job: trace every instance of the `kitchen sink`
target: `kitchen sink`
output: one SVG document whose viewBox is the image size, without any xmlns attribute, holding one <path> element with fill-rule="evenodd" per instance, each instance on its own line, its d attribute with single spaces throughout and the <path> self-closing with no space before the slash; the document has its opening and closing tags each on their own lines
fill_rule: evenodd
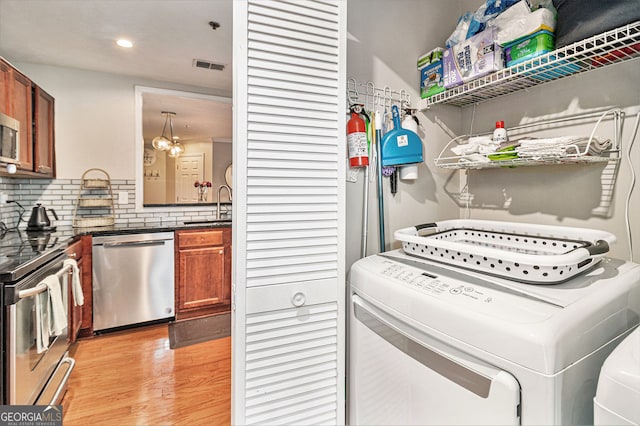
<svg viewBox="0 0 640 426">
<path fill-rule="evenodd" d="M 233 219 L 220 219 L 218 220 L 214 220 L 192 221 L 187 221 L 183 222 L 185 226 L 186 225 L 217 225 L 215 224 L 224 225 L 231 224 L 232 220 Z"/>
</svg>

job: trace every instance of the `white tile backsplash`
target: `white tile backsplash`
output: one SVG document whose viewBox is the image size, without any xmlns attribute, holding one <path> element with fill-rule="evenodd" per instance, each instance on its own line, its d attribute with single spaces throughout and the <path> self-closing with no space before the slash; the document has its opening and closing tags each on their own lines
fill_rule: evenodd
<svg viewBox="0 0 640 426">
<path fill-rule="evenodd" d="M 37 203 L 41 203 L 46 207 L 54 209 L 59 218 L 56 222 L 59 225 L 71 225 L 81 183 L 81 179 L 18 179 L 1 177 L 0 182 L 0 192 L 7 194 L 7 200 L 16 200 L 24 207 L 25 211 L 23 218 L 26 224 L 33 206 Z M 116 224 L 125 225 L 129 223 L 137 225 L 159 226 L 193 220 L 215 219 L 215 206 L 197 207 L 185 209 L 181 206 L 181 211 L 177 212 L 172 211 L 139 213 L 135 211 L 135 180 L 112 179 L 111 184 L 114 197 L 115 218 Z M 0 204 L 0 220 L 10 227 L 14 226 L 18 219 L 18 206 L 14 203 Z M 109 209 L 95 208 L 82 208 L 78 210 L 78 215 L 109 215 Z M 127 204 L 118 204 L 118 192 L 128 192 L 128 200 Z"/>
</svg>

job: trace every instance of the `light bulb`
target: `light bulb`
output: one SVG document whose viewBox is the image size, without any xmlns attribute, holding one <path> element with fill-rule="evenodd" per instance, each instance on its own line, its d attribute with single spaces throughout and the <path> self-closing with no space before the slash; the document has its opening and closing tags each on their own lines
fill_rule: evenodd
<svg viewBox="0 0 640 426">
<path fill-rule="evenodd" d="M 166 137 L 162 136 L 157 136 L 159 137 L 155 137 L 152 141 L 152 145 L 154 149 L 162 151 L 165 151 L 169 149 L 171 145 L 171 143 Z"/>
<path fill-rule="evenodd" d="M 184 153 L 184 149 L 182 145 L 179 143 L 176 143 L 172 144 L 168 151 L 168 156 L 172 158 L 176 158 L 180 156 L 180 155 Z"/>
</svg>

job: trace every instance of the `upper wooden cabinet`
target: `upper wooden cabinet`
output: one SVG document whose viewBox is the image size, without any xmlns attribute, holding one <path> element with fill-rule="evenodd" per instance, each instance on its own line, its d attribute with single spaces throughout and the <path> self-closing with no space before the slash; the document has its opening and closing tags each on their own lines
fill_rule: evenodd
<svg viewBox="0 0 640 426">
<path fill-rule="evenodd" d="M 8 63 L 0 59 L 0 111 L 19 121 L 20 127 L 18 135 L 20 140 L 18 172 L 13 175 L 9 175 L 0 167 L 0 175 L 11 177 L 44 177 L 51 178 L 55 177 L 54 109 L 54 98 L 48 94 L 34 83 L 27 77 L 14 68 Z"/>
<path fill-rule="evenodd" d="M 0 113 L 9 114 L 9 103 L 10 95 L 9 91 L 11 78 L 10 72 L 12 68 L 7 64 L 1 61 L 0 62 Z"/>
<path fill-rule="evenodd" d="M 35 158 L 35 172 L 47 176 L 54 177 L 54 99 L 39 87 L 35 85 L 33 90 L 34 108 L 34 116 Z"/>
<path fill-rule="evenodd" d="M 231 295 L 231 227 L 216 229 L 203 229 L 176 232 L 176 320 L 226 312 L 230 311 Z"/>
<path fill-rule="evenodd" d="M 29 172 L 34 170 L 33 155 L 33 121 L 32 84 L 30 80 L 16 71 L 12 69 L 11 74 L 10 109 L 9 115 L 19 121 L 20 127 L 18 134 L 20 143 L 19 150 L 19 156 L 20 162 L 18 166 L 19 170 Z"/>
</svg>

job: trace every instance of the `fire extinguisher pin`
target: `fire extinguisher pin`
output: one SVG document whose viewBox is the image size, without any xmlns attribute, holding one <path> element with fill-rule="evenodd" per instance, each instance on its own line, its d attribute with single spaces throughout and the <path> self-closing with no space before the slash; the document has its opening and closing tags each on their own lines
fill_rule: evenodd
<svg viewBox="0 0 640 426">
<path fill-rule="evenodd" d="M 364 109 L 364 105 L 360 104 L 352 104 L 350 108 L 350 112 L 352 113 L 354 112 L 358 114 L 362 113 L 362 112 Z"/>
</svg>

